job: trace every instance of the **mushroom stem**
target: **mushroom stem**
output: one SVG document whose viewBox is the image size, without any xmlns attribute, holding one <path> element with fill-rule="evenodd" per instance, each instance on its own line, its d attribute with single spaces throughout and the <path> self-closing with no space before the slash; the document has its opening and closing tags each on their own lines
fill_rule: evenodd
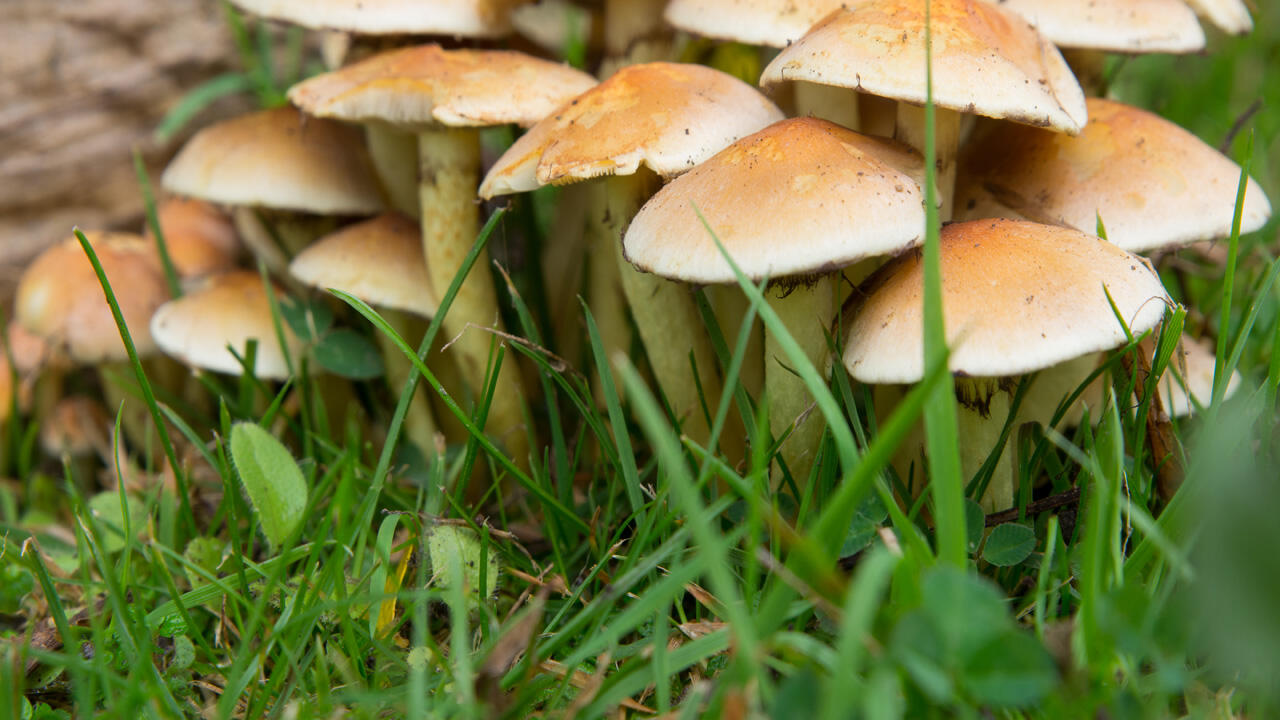
<svg viewBox="0 0 1280 720">
<path fill-rule="evenodd" d="M 435 439 L 437 428 L 431 408 L 430 399 L 425 390 L 425 382 L 419 382 L 404 419 L 405 438 L 422 452 L 424 459 L 432 457 L 435 453 Z M 409 380 L 414 369 L 413 364 L 385 334 L 378 332 L 377 337 L 384 361 L 387 382 L 392 395 L 397 398 Z M 379 311 L 383 318 L 399 335 L 415 346 L 425 332 L 422 320 L 413 314 L 383 306 Z"/>
<path fill-rule="evenodd" d="M 721 285 L 709 285 L 703 289 L 719 324 L 726 342 L 731 350 L 741 326 L 750 308 L 750 301 L 737 286 Z M 764 384 L 764 359 L 765 355 L 763 333 L 760 321 L 755 319 L 753 325 L 739 372 L 739 381 L 748 394 L 757 398 Z M 737 415 L 731 413 L 729 418 L 733 418 Z"/>
<path fill-rule="evenodd" d="M 419 166 L 419 199 L 424 248 L 432 284 L 440 293 L 449 287 L 471 249 L 479 231 L 479 215 L 476 200 L 480 162 L 479 132 L 469 128 L 440 128 L 421 131 L 418 136 Z M 483 331 L 468 329 L 469 325 L 500 328 L 498 308 L 487 252 L 482 252 L 461 286 L 444 320 L 445 333 L 453 342 L 451 348 L 468 387 L 477 396 L 483 391 L 492 335 Z M 528 451 L 522 408 L 523 398 L 514 358 L 507 357 L 500 372 L 488 416 L 487 426 L 518 464 L 526 464 Z"/>
<path fill-rule="evenodd" d="M 941 203 L 939 217 L 942 222 L 951 220 L 956 171 L 956 158 L 959 142 L 961 113 L 935 105 L 935 141 L 938 197 Z M 923 154 L 927 130 L 924 107 L 898 102 L 897 120 L 895 138 Z"/>
<path fill-rule="evenodd" d="M 402 132 L 380 122 L 371 122 L 364 125 L 365 136 L 371 161 L 392 207 L 414 219 L 420 216 L 419 201 L 417 190 L 418 181 L 417 144 L 416 138 L 412 133 Z"/>
<path fill-rule="evenodd" d="M 629 265 L 618 257 L 619 251 L 615 249 L 617 238 L 611 235 L 609 211 L 607 200 L 607 182 L 594 184 L 594 221 L 588 228 L 589 237 L 586 249 L 588 265 L 588 296 L 590 309 L 599 334 L 604 357 L 612 358 L 617 351 L 630 355 L 632 337 L 631 326 L 627 316 L 627 303 L 623 288 L 622 268 Z M 623 384 L 617 368 L 611 365 L 615 390 L 622 396 Z M 597 405 L 603 408 L 605 401 L 602 387 L 597 385 L 594 394 Z"/>
<path fill-rule="evenodd" d="M 289 260 L 304 248 L 323 235 L 333 230 L 336 222 L 334 218 L 298 212 L 266 210 L 245 206 L 236 206 L 232 213 L 232 220 L 237 232 L 256 259 L 261 260 L 272 274 L 290 284 L 295 282 L 288 272 Z"/>
<path fill-rule="evenodd" d="M 711 405 L 719 398 L 720 384 L 710 343 L 700 323 L 688 287 L 635 269 L 623 256 L 622 237 L 632 218 L 651 193 L 656 177 L 646 170 L 632 175 L 610 176 L 604 179 L 606 187 L 602 226 L 606 235 L 601 239 L 614 247 L 623 289 L 642 340 L 656 381 L 676 416 L 682 423 L 682 431 L 698 442 L 707 441 L 709 430 L 698 393 Z M 691 352 L 699 374 L 696 380 L 688 359 Z"/>
<path fill-rule="evenodd" d="M 582 292 L 584 256 L 598 244 L 589 242 L 586 236 L 587 218 L 596 184 L 577 183 L 562 187 L 558 191 L 554 221 L 542 255 L 543 284 L 546 289 L 547 304 L 557 351 L 562 356 L 576 363 L 581 353 L 581 314 L 577 299 Z M 617 269 L 612 257 L 608 257 L 608 266 Z M 599 316 L 594 301 L 591 305 L 593 315 Z M 595 267 L 587 277 L 596 278 Z"/>
<path fill-rule="evenodd" d="M 967 483 L 979 471 L 998 442 L 1009 413 L 1013 390 L 1005 378 L 984 378 L 956 377 L 955 390 L 958 402 L 957 415 L 962 479 Z M 1013 503 L 1015 487 L 1012 449 L 1016 441 L 1012 434 L 1002 450 L 980 502 L 985 512 L 989 513 L 1010 508 Z"/>
<path fill-rule="evenodd" d="M 853 130 L 858 130 L 860 126 L 859 101 L 858 93 L 852 93 L 846 88 L 801 81 L 796 81 L 794 85 L 794 103 L 796 115 L 800 117 L 811 116 L 830 121 Z"/>
<path fill-rule="evenodd" d="M 775 438 L 781 437 L 790 428 L 792 433 L 780 448 L 781 455 L 798 487 L 802 487 L 809 475 L 825 429 L 821 413 L 811 412 L 797 425 L 797 421 L 815 403 L 800 377 L 789 365 L 775 335 L 765 330 L 765 392 L 769 405 L 770 431 Z M 769 304 L 815 367 L 825 376 L 828 370 L 829 349 L 827 340 L 834 314 L 834 274 L 827 273 L 810 284 L 787 289 L 772 286 L 766 296 Z"/>
</svg>

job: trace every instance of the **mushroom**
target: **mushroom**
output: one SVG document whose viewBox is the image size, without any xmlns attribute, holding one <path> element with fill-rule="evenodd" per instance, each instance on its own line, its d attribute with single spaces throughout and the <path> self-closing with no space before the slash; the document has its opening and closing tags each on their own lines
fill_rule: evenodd
<svg viewBox="0 0 1280 720">
<path fill-rule="evenodd" d="M 929 0 L 932 38 L 932 100 L 935 106 L 939 196 L 943 202 L 940 217 L 949 219 L 962 111 L 1075 133 L 1086 121 L 1083 93 L 1060 54 L 1023 19 L 997 6 L 980 0 Z M 760 84 L 768 87 L 784 81 L 801 80 L 849 88 L 899 101 L 895 137 L 918 150 L 924 148 L 925 126 L 925 0 L 867 0 L 832 13 L 776 56 L 763 73 Z"/>
<path fill-rule="evenodd" d="M 820 20 L 844 4 L 843 0 L 671 0 L 663 13 L 667 22 L 679 29 L 706 37 L 771 48 L 783 48 L 798 40 Z M 796 115 L 809 115 L 825 119 L 855 130 L 859 129 L 860 99 L 843 89 L 819 83 L 796 80 L 794 84 L 794 110 Z"/>
<path fill-rule="evenodd" d="M 604 176 L 597 225 L 603 232 L 600 240 L 612 246 L 621 282 L 659 387 L 691 436 L 703 439 L 708 429 L 698 402 L 698 382 L 707 397 L 715 397 L 718 385 L 711 348 L 695 312 L 688 290 L 674 283 L 636 271 L 622 256 L 621 241 L 626 227 L 662 177 L 668 178 L 684 172 L 736 140 L 783 118 L 781 112 L 755 89 L 724 73 L 703 66 L 669 63 L 648 63 L 625 67 L 596 87 L 569 101 L 515 142 L 493 166 L 479 189 L 482 197 L 529 191 L 546 184 L 565 184 Z M 698 381 L 689 370 L 690 351 L 699 370 Z M 609 279 L 592 277 L 593 284 Z"/>
<path fill-rule="evenodd" d="M 118 407 L 129 396 L 138 394 L 133 384 L 134 370 L 95 271 L 76 238 L 71 238 L 42 252 L 24 271 L 15 294 L 15 316 L 25 329 L 43 339 L 55 352 L 65 353 L 74 363 L 93 366 L 98 372 L 109 406 Z M 85 232 L 111 286 L 138 356 L 144 360 L 156 351 L 148 326 L 153 313 L 168 297 L 169 289 L 157 263 L 153 245 L 133 233 Z M 142 403 L 127 404 L 123 420 L 126 431 L 135 442 L 142 442 L 150 419 Z"/>
<path fill-rule="evenodd" d="M 157 207 L 157 216 L 164 238 L 167 252 L 180 279 L 188 279 L 228 271 L 234 267 L 240 250 L 240 244 L 233 225 L 223 213 L 210 203 L 201 200 L 188 198 L 169 198 Z M 144 228 L 143 236 L 150 242 L 155 242 L 149 226 Z"/>
<path fill-rule="evenodd" d="M 230 349 L 242 354 L 249 340 L 257 342 L 252 370 L 254 377 L 279 380 L 289 377 L 291 370 L 280 343 L 263 279 L 256 272 L 238 270 L 207 278 L 181 298 L 167 302 L 159 308 L 151 319 L 151 334 L 162 351 L 190 366 L 240 376 L 245 368 Z M 303 348 L 286 323 L 280 323 L 289 358 L 297 358 Z"/>
<path fill-rule="evenodd" d="M 289 257 L 323 233 L 330 221 L 316 220 L 316 215 L 372 215 L 385 209 L 372 166 L 356 130 L 332 121 L 306 117 L 291 107 L 249 113 L 205 128 L 188 141 L 165 170 L 161 183 L 169 192 L 236 207 L 232 215 L 243 240 L 272 271 L 284 275 Z M 278 234 L 285 247 L 278 246 L 271 232 Z M 271 228 L 264 227 L 256 213 L 260 212 Z"/>
<path fill-rule="evenodd" d="M 828 367 L 828 337 L 833 319 L 836 289 L 832 280 L 840 269 L 868 257 L 891 254 L 920 243 L 925 221 L 922 193 L 924 167 L 919 156 L 895 142 L 866 137 L 824 120 L 806 118 L 781 121 L 738 141 L 662 188 L 639 212 L 626 231 L 624 255 L 640 269 L 668 278 L 694 283 L 735 283 L 735 274 L 707 232 L 714 232 L 729 256 L 752 281 L 772 280 L 766 299 L 820 373 Z M 776 438 L 793 428 L 780 453 L 795 479 L 807 478 L 825 428 L 819 413 L 799 422 L 813 401 L 798 376 L 788 367 L 772 333 L 765 332 L 765 384 L 771 431 Z"/>
<path fill-rule="evenodd" d="M 421 318 L 431 319 L 439 306 L 429 278 L 417 222 L 399 213 L 389 213 L 352 225 L 322 238 L 295 257 L 290 266 L 290 273 L 309 286 L 342 290 L 378 308 L 381 315 L 399 335 L 408 338 L 422 335 Z M 435 453 L 436 424 L 431 411 L 430 399 L 420 385 L 404 419 L 407 438 L 427 457 Z M 397 394 L 408 382 L 414 368 L 400 350 L 382 332 L 376 332 L 391 392 Z"/>
<path fill-rule="evenodd" d="M 551 62 L 508 51 L 446 50 L 434 44 L 392 51 L 302 82 L 289 90 L 289 100 L 313 114 L 355 122 L 379 121 L 417 132 L 419 159 L 418 191 L 421 210 L 422 241 L 433 286 L 446 289 L 458 273 L 479 232 L 479 211 L 474 201 L 480 168 L 480 128 L 498 125 L 535 123 L 564 101 L 596 83 L 589 75 Z M 445 331 L 458 338 L 452 345 L 471 391 L 481 391 L 492 336 L 469 330 L 470 326 L 491 327 L 497 322 L 498 306 L 486 255 L 482 255 L 458 292 L 445 319 Z M 524 459 L 522 393 L 515 367 L 508 362 L 500 373 L 488 422 L 516 458 Z"/>
<path fill-rule="evenodd" d="M 996 216 L 1022 218 L 1093 232 L 1100 217 L 1105 226 L 1108 240 L 1133 253 L 1180 246 L 1202 240 L 1225 238 L 1231 234 L 1241 168 L 1188 131 L 1152 113 L 1111 100 L 1088 99 L 1089 122 L 1077 137 L 1009 124 L 991 125 L 978 132 L 962 154 L 957 200 L 958 215 L 962 220 Z M 1242 234 L 1260 229 L 1271 215 L 1270 203 L 1259 185 L 1251 178 L 1247 181 L 1241 224 Z"/>
<path fill-rule="evenodd" d="M 1157 276 L 1145 261 L 1106 242 L 1074 230 L 1022 221 L 994 219 L 950 224 L 942 229 L 940 242 L 943 309 L 951 370 L 956 376 L 962 470 L 966 479 L 975 476 L 996 444 L 1008 416 L 1016 377 L 1127 343 L 1128 337 L 1116 319 L 1117 312 L 1136 336 L 1148 331 L 1162 319 L 1169 300 Z M 916 383 L 923 377 L 922 314 L 923 281 L 921 253 L 912 250 L 888 264 L 866 281 L 852 310 L 843 359 L 849 374 L 860 382 L 880 384 Z M 1001 453 L 981 502 L 988 511 L 1011 507 L 1015 490 L 1011 455 L 1007 445 Z M 901 471 L 918 455 L 919 443 L 904 443 L 895 462 Z M 1025 409 L 1025 421 L 1046 422 L 1053 409 Z"/>
</svg>

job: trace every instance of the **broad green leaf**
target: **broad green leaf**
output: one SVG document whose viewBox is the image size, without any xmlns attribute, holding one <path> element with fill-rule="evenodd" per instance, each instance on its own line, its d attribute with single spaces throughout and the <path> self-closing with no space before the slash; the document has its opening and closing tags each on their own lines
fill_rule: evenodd
<svg viewBox="0 0 1280 720">
<path fill-rule="evenodd" d="M 183 552 L 183 558 L 193 566 L 200 568 L 212 575 L 216 575 L 217 568 L 221 564 L 226 546 L 226 542 L 212 538 L 202 537 L 196 537 L 189 542 Z M 199 588 L 210 581 L 204 576 L 190 567 L 184 567 L 185 572 L 192 589 Z"/>
<path fill-rule="evenodd" d="M 377 347 L 366 337 L 350 329 L 342 328 L 325 334 L 313 351 L 315 360 L 322 368 L 340 376 L 356 380 L 367 380 L 381 376 L 384 371 L 382 357 Z"/>
<path fill-rule="evenodd" d="M 231 428 L 230 449 L 234 466 L 257 513 L 262 530 L 271 544 L 278 547 L 301 523 L 307 502 L 308 491 L 305 479 L 288 449 L 264 429 L 254 423 L 238 423 Z"/>
<path fill-rule="evenodd" d="M 1031 635 L 1019 630 L 1009 630 L 994 639 L 966 659 L 960 669 L 962 686 L 977 702 L 1001 707 L 1026 706 L 1037 702 L 1058 684 L 1058 672 L 1052 658 L 1042 644 Z"/>
<path fill-rule="evenodd" d="M 935 628 L 946 651 L 951 658 L 963 658 L 1012 625 L 1002 594 L 991 582 L 976 574 L 946 566 L 940 566 L 925 575 L 922 585 L 923 609 Z"/>
<path fill-rule="evenodd" d="M 1035 548 L 1036 541 L 1034 532 L 1030 527 L 1015 523 L 1003 523 L 992 530 L 983 549 L 982 558 L 995 566 L 1006 567 L 1018 564 L 1027 558 Z"/>
<path fill-rule="evenodd" d="M 103 534 L 101 539 L 103 550 L 108 553 L 114 553 L 124 548 L 126 544 L 124 533 L 124 521 L 119 494 L 115 491 L 106 491 L 93 496 L 88 502 L 88 507 Z M 135 524 L 133 529 L 137 530 L 137 524 L 144 515 L 143 504 L 133 497 L 128 495 L 129 516 Z"/>
<path fill-rule="evenodd" d="M 849 557 L 863 549 L 873 541 L 879 528 L 887 518 L 888 514 L 887 510 L 877 496 L 869 495 L 860 504 L 849 527 L 848 532 L 839 552 L 840 557 Z"/>
<path fill-rule="evenodd" d="M 427 538 L 427 547 L 433 574 L 433 584 L 444 589 L 449 588 L 454 580 L 450 573 L 450 564 L 455 557 L 462 574 L 461 580 L 469 602 L 475 602 L 478 597 L 479 590 L 483 585 L 491 595 L 497 589 L 501 568 L 495 549 L 491 545 L 484 554 L 480 538 L 470 528 L 448 525 L 434 527 Z"/>
</svg>

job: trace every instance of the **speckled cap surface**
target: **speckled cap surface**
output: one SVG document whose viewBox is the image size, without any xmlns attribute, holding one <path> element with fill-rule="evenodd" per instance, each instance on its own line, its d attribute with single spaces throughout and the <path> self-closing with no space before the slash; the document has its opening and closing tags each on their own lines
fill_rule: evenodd
<svg viewBox="0 0 1280 720">
<path fill-rule="evenodd" d="M 633 174 L 642 164 L 661 176 L 670 177 L 686 171 L 737 140 L 783 118 L 782 112 L 756 89 L 723 72 L 699 65 L 660 62 L 627 66 L 603 82 L 566 103 L 516 141 L 494 165 L 479 188 L 482 197 L 529 191 L 546 184 L 563 184 L 600 176 Z"/>
<path fill-rule="evenodd" d="M 782 121 L 740 140 L 665 186 L 642 208 L 625 231 L 624 254 L 636 267 L 668 278 L 697 283 L 734 283 L 735 276 L 698 215 L 698 211 L 745 274 L 755 280 L 828 272 L 871 256 L 889 254 L 920 244 L 926 217 L 920 184 L 924 174 L 922 159 L 903 144 L 864 136 L 824 120 L 801 118 Z"/>
<path fill-rule="evenodd" d="M 1075 137 L 1012 125 L 991 126 L 975 137 L 961 155 L 956 206 L 958 217 L 968 219 L 989 215 L 1000 205 L 1025 218 L 1093 232 L 1100 215 L 1111 242 L 1133 252 L 1185 245 L 1192 242 L 1227 237 L 1231 232 L 1241 168 L 1191 133 L 1152 113 L 1113 101 L 1091 97 L 1088 102 L 1090 120 L 1082 133 Z M 1249 233 L 1262 227 L 1271 215 L 1270 203 L 1259 185 L 1248 179 L 1240 231 Z"/>
<path fill-rule="evenodd" d="M 1152 328 L 1163 317 L 1169 297 L 1147 262 L 1106 242 L 1071 229 L 1010 220 L 993 219 L 946 225 L 941 234 L 942 293 L 947 342 L 951 349 L 950 368 L 954 373 L 978 377 L 1001 377 L 1036 371 L 1088 353 L 1108 350 L 1128 342 L 1108 300 L 1107 293 L 1134 335 Z M 865 383 L 913 383 L 922 379 L 924 370 L 922 334 L 923 287 L 922 254 L 912 249 L 882 268 L 859 289 L 866 295 L 852 312 L 843 359 L 850 376 Z"/>
<path fill-rule="evenodd" d="M 1058 50 L 1017 14 L 981 0 L 930 0 L 933 47 L 933 100 L 937 106 L 1068 132 L 1078 132 L 1086 120 L 1083 92 Z M 925 71 L 925 0 L 864 0 L 827 16 L 803 37 L 780 52 L 764 70 L 760 84 L 767 86 L 793 79 L 848 88 L 921 106 L 926 100 Z"/>
<path fill-rule="evenodd" d="M 289 90 L 289 100 L 309 114 L 352 122 L 380 121 L 406 129 L 436 126 L 461 127 L 482 127 L 512 123 L 528 127 L 545 117 L 564 102 L 597 84 L 593 76 L 567 66 L 514 51 L 457 49 L 448 51 L 436 45 L 422 45 L 382 53 L 345 67 L 303 81 Z"/>
</svg>

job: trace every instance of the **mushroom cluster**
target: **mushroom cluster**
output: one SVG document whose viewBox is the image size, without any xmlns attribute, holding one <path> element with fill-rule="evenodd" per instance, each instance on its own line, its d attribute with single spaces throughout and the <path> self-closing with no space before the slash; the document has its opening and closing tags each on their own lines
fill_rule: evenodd
<svg viewBox="0 0 1280 720">
<path fill-rule="evenodd" d="M 1044 405 L 1010 414 L 1015 378 L 1054 367 L 1067 386 L 1082 383 L 1104 353 L 1156 328 L 1171 302 L 1150 262 L 1134 254 L 1229 236 L 1240 168 L 1186 132 L 1145 111 L 1094 96 L 1100 52 L 1194 52 L 1205 44 L 1197 12 L 1232 33 L 1249 30 L 1248 13 L 1230 2 L 1151 0 L 1078 4 L 1035 0 L 862 0 L 679 0 L 604 4 L 600 77 L 529 53 L 494 46 L 511 32 L 519 0 L 237 2 L 253 14 L 330 33 L 332 69 L 293 86 L 289 106 L 259 111 L 202 129 L 163 173 L 162 237 L 89 233 L 140 353 L 164 353 L 189 367 L 317 387 L 335 424 L 362 410 L 355 394 L 308 381 L 304 369 L 333 371 L 331 349 L 345 310 L 321 291 L 335 287 L 375 307 L 411 345 L 421 339 L 448 286 L 459 288 L 442 320 L 446 342 L 428 354 L 449 395 L 486 414 L 486 431 L 521 465 L 541 462 L 536 391 L 511 356 L 493 373 L 494 349 L 512 316 L 485 253 L 457 280 L 481 227 L 487 199 L 570 185 L 545 260 L 556 297 L 586 296 L 609 354 L 632 349 L 632 326 L 665 406 L 691 441 L 706 442 L 725 375 L 697 308 L 701 285 L 734 285 L 734 268 L 766 288 L 768 301 L 814 366 L 828 374 L 838 358 L 857 383 L 903 385 L 922 376 L 920 245 L 926 235 L 924 147 L 935 139 L 937 192 L 942 229 L 943 306 L 962 413 L 964 472 L 971 476 L 997 458 L 981 502 L 990 510 L 1013 503 L 1011 460 L 997 450 L 1008 422 L 1050 422 Z M 74 363 L 98 363 L 104 389 L 119 387 L 123 349 L 78 244 L 68 242 L 36 259 L 18 291 L 17 320 L 63 360 L 42 372 L 54 379 Z M 768 440 L 781 442 L 774 477 L 807 478 L 820 460 L 824 422 L 770 333 L 750 358 L 744 388 L 768 405 Z M 694 35 L 763 47 L 758 88 L 714 67 L 675 61 Z M 428 456 L 452 438 L 421 390 L 407 415 L 407 440 Z M 1271 216 L 1267 198 L 1251 179 L 1246 186 L 1241 230 L 1254 231 Z M 380 361 L 393 394 L 413 377 L 403 355 L 388 342 Z M 749 317 L 744 298 L 731 288 L 716 305 L 721 324 L 732 327 Z M 1165 383 L 1175 413 L 1204 397 L 1192 370 L 1179 396 Z M 747 431 L 735 426 L 717 448 L 733 462 L 743 460 Z M 906 443 L 896 466 L 906 476 L 918 465 L 920 446 Z M 557 335 L 583 333 L 583 325 L 553 317 Z M 504 151 L 493 142 L 512 126 L 524 130 Z M 925 84 L 926 36 L 932 37 L 932 85 Z M 181 396 L 183 377 L 156 366 Z M 562 336 L 551 351 L 585 345 Z"/>
</svg>

